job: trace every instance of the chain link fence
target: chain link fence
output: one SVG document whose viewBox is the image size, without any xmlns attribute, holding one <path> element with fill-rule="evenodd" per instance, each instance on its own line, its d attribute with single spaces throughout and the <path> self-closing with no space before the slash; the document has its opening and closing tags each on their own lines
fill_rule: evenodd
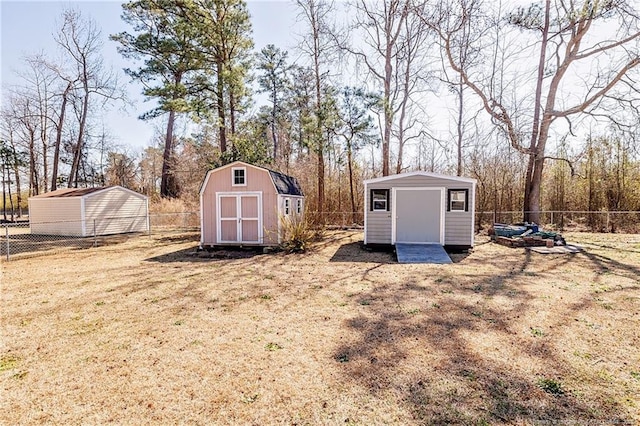
<svg viewBox="0 0 640 426">
<path fill-rule="evenodd" d="M 340 228 L 338 229 L 353 228 L 355 229 L 364 227 L 364 212 L 313 212 L 307 211 L 305 214 L 310 223 L 331 228 Z"/>
<path fill-rule="evenodd" d="M 43 255 L 58 252 L 62 250 L 87 248 L 116 243 L 130 238 L 169 235 L 175 233 L 200 232 L 200 221 L 199 212 L 181 212 L 177 213 L 157 213 L 142 217 L 116 218 L 97 220 L 30 224 L 26 221 L 0 224 L 0 259 L 7 260 L 19 256 Z M 541 224 L 544 229 L 557 231 L 610 232 L 640 233 L 640 211 L 600 211 L 596 212 L 580 211 L 542 211 L 541 216 Z M 364 212 L 306 212 L 310 223 L 331 228 L 347 229 L 345 228 L 360 229 L 364 224 Z M 524 216 L 522 211 L 509 211 L 507 212 L 476 212 L 476 222 L 478 233 L 488 229 L 495 223 L 503 223 L 512 224 L 522 222 Z M 140 222 L 146 222 L 144 227 L 140 230 Z M 55 230 L 45 232 L 42 227 Z"/>
<path fill-rule="evenodd" d="M 20 256 L 30 256 L 56 253 L 64 250 L 90 248 L 124 241 L 132 237 L 149 236 L 156 234 L 163 235 L 176 232 L 199 231 L 200 225 L 198 212 L 186 212 L 182 213 L 170 213 L 152 214 L 148 216 L 121 217 L 79 221 L 64 221 L 31 223 L 24 221 L 0 224 L 0 259 L 7 260 Z"/>
<path fill-rule="evenodd" d="M 640 233 L 640 211 L 540 211 L 540 225 L 545 229 L 556 231 L 589 232 L 603 232 Z M 504 212 L 476 212 L 476 227 L 477 231 L 487 230 L 495 223 L 513 224 L 524 222 L 524 213 L 520 211 L 508 211 Z"/>
</svg>

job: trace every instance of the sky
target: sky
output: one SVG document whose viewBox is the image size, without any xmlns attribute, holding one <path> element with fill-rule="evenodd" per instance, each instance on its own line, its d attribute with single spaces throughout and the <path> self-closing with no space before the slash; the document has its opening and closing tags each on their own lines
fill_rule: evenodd
<svg viewBox="0 0 640 426">
<path fill-rule="evenodd" d="M 117 32 L 133 30 L 120 18 L 122 1 L 12 1 L 0 0 L 0 81 L 3 93 L 8 87 L 21 84 L 20 71 L 24 66 L 23 60 L 25 56 L 43 52 L 55 58 L 56 48 L 53 36 L 63 10 L 70 7 L 79 9 L 84 16 L 92 18 L 101 30 L 103 37 L 103 54 L 105 65 L 113 67 L 121 83 L 126 85 L 129 99 L 134 104 L 123 111 L 121 105 L 113 107 L 104 114 L 104 126 L 116 144 L 133 148 L 139 150 L 152 144 L 154 129 L 153 124 L 139 120 L 138 116 L 151 109 L 153 104 L 146 103 L 140 93 L 142 88 L 136 83 L 130 83 L 130 78 L 121 70 L 125 67 L 133 67 L 132 63 L 121 57 L 116 50 L 116 43 L 109 40 L 108 36 Z M 285 50 L 292 50 L 296 43 L 295 27 L 296 23 L 296 15 L 295 6 L 289 1 L 257 0 L 249 0 L 248 5 L 252 20 L 254 44 L 258 51 L 268 44 L 273 44 Z"/>
</svg>

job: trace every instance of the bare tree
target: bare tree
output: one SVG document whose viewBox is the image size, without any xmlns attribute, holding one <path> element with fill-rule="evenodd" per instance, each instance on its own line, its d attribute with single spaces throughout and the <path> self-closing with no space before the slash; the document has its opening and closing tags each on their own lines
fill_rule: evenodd
<svg viewBox="0 0 640 426">
<path fill-rule="evenodd" d="M 492 56 L 484 63 L 494 63 L 494 72 L 487 72 L 486 67 L 479 66 L 464 69 L 453 45 L 456 35 L 463 26 L 451 24 L 447 10 L 434 19 L 422 15 L 425 22 L 437 32 L 443 44 L 445 54 L 451 68 L 459 74 L 465 86 L 478 96 L 493 122 L 504 131 L 512 147 L 528 157 L 525 181 L 523 208 L 527 220 L 540 222 L 541 189 L 547 144 L 559 119 L 563 120 L 571 133 L 574 118 L 598 115 L 607 104 L 625 100 L 625 93 L 634 87 L 629 74 L 640 64 L 637 45 L 640 38 L 640 19 L 633 2 L 622 0 L 615 2 L 585 1 L 573 2 L 545 0 L 542 5 L 535 4 L 528 8 L 521 8 L 506 17 L 512 28 L 518 30 L 526 44 L 518 45 L 515 38 L 508 39 L 512 49 L 509 61 L 495 61 L 498 49 L 505 45 L 506 39 L 493 40 Z M 498 67 L 511 73 L 510 81 L 501 81 L 494 78 Z M 518 88 L 513 99 L 502 96 L 507 85 Z M 523 105 L 527 105 L 528 114 L 523 113 Z"/>
<path fill-rule="evenodd" d="M 117 90 L 117 82 L 113 74 L 104 67 L 101 54 L 102 44 L 102 35 L 96 24 L 92 19 L 84 18 L 79 11 L 70 9 L 62 12 L 62 22 L 59 30 L 55 36 L 55 40 L 62 50 L 70 72 L 75 78 L 67 81 L 77 81 L 78 85 L 73 88 L 75 107 L 79 113 L 76 140 L 73 149 L 71 168 L 68 183 L 69 187 L 77 187 L 81 160 L 87 137 L 87 127 L 89 115 L 93 99 L 97 97 L 97 102 L 105 102 L 122 97 Z"/>
<path fill-rule="evenodd" d="M 385 0 L 378 2 L 370 2 L 366 0 L 357 0 L 353 5 L 356 11 L 354 27 L 354 32 L 362 42 L 362 47 L 343 45 L 339 46 L 354 55 L 358 61 L 364 64 L 369 74 L 381 87 L 382 96 L 381 100 L 382 114 L 382 174 L 385 176 L 390 174 L 390 148 L 394 118 L 394 113 L 397 108 L 394 104 L 395 96 L 401 89 L 406 81 L 407 73 L 411 74 L 410 62 L 420 50 L 409 35 L 404 31 L 415 28 L 407 22 L 412 11 L 411 0 Z M 397 66 L 403 61 L 406 66 L 404 76 L 398 72 Z M 410 49 L 402 53 L 403 47 Z"/>
</svg>

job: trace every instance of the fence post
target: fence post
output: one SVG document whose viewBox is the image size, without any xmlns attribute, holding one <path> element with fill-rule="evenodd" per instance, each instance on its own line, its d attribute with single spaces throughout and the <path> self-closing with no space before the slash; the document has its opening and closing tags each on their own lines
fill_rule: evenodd
<svg viewBox="0 0 640 426">
<path fill-rule="evenodd" d="M 93 237 L 94 241 L 93 246 L 96 247 L 97 247 L 97 243 L 96 226 L 96 219 L 93 219 Z"/>
<path fill-rule="evenodd" d="M 607 232 L 608 234 L 610 227 L 609 228 L 610 223 L 610 213 L 608 210 L 606 213 L 606 225 L 605 232 Z"/>
<path fill-rule="evenodd" d="M 8 224 L 5 223 L 5 229 L 6 247 L 6 260 L 9 261 L 10 255 L 10 246 L 9 239 Z"/>
<path fill-rule="evenodd" d="M 550 213 L 550 222 L 551 226 L 555 229 L 557 229 L 556 225 L 555 227 L 554 218 L 554 213 L 552 210 Z"/>
</svg>

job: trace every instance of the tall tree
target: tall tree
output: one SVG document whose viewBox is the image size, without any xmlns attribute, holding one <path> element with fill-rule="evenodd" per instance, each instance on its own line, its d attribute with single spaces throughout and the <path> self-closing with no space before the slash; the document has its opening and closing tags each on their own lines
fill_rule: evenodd
<svg viewBox="0 0 640 426">
<path fill-rule="evenodd" d="M 283 107 L 282 103 L 286 94 L 288 83 L 287 72 L 289 68 L 287 64 L 287 59 L 288 53 L 281 50 L 271 43 L 261 50 L 258 59 L 257 67 L 262 73 L 258 78 L 258 82 L 261 92 L 269 94 L 270 110 L 270 119 L 269 123 L 270 127 L 273 146 L 272 155 L 273 160 L 277 161 L 279 154 L 279 149 L 277 125 L 281 118 Z"/>
<path fill-rule="evenodd" d="M 135 34 L 124 32 L 110 36 L 120 44 L 118 51 L 126 58 L 145 61 L 142 66 L 136 70 L 128 68 L 124 70 L 131 78 L 143 83 L 143 93 L 146 97 L 157 99 L 159 105 L 139 118 L 144 119 L 152 119 L 164 114 L 168 114 L 164 143 L 160 194 L 164 197 L 177 197 L 179 190 L 174 174 L 174 130 L 177 114 L 183 113 L 193 110 L 189 104 L 195 97 L 204 66 L 198 44 L 199 35 L 195 24 L 190 18 L 187 8 L 192 2 L 177 2 L 166 0 L 136 0 L 123 4 L 122 19 L 133 27 Z"/>
<path fill-rule="evenodd" d="M 250 53 L 253 46 L 251 35 L 252 29 L 248 10 L 245 0 L 194 0 L 195 4 L 189 10 L 190 19 L 197 32 L 200 50 L 209 69 L 207 79 L 201 80 L 203 91 L 213 95 L 218 127 L 220 149 L 224 158 L 234 159 L 233 145 L 231 155 L 226 155 L 230 136 L 232 142 L 236 131 L 238 116 L 242 111 L 248 91 L 245 83 L 247 78 L 251 58 Z M 200 113 L 207 113 L 211 109 L 208 103 L 201 104 Z"/>
<path fill-rule="evenodd" d="M 571 2 L 556 0 L 545 0 L 541 5 L 535 4 L 528 8 L 521 8 L 507 16 L 509 24 L 522 34 L 523 45 L 503 39 L 493 40 L 494 50 L 484 50 L 490 55 L 483 64 L 494 64 L 493 73 L 480 66 L 464 69 L 452 46 L 455 34 L 462 28 L 458 25 L 450 25 L 445 11 L 436 20 L 424 19 L 439 35 L 449 64 L 460 76 L 465 86 L 478 96 L 493 122 L 503 130 L 511 146 L 528 157 L 525 181 L 523 208 L 526 220 L 540 222 L 541 190 L 547 145 L 559 120 L 568 124 L 571 132 L 573 121 L 586 116 L 602 115 L 603 109 L 614 102 L 628 100 L 624 93 L 634 88 L 630 74 L 640 63 L 637 44 L 640 37 L 640 22 L 634 2 L 622 0 L 616 2 L 587 0 Z M 503 97 L 505 86 L 518 87 L 518 91 L 509 97 Z M 514 77 L 509 81 L 495 79 L 499 68 L 506 74 Z M 510 54 L 502 56 L 497 51 L 503 48 L 511 48 Z M 522 111 L 523 105 L 527 105 L 527 112 Z"/>
<path fill-rule="evenodd" d="M 349 191 L 352 216 L 353 223 L 357 223 L 357 212 L 355 199 L 354 180 L 354 154 L 358 152 L 365 144 L 371 144 L 379 142 L 372 116 L 369 114 L 367 103 L 369 99 L 362 89 L 358 89 L 350 87 L 345 87 L 340 96 L 339 119 L 340 126 L 336 129 L 336 134 L 342 138 L 345 144 L 345 149 L 347 156 L 347 162 L 349 181 Z"/>
<path fill-rule="evenodd" d="M 325 146 L 326 142 L 324 124 L 325 115 L 323 109 L 323 85 L 327 74 L 326 70 L 328 57 L 333 47 L 331 37 L 332 32 L 329 27 L 329 21 L 334 5 L 324 0 L 296 0 L 302 18 L 308 26 L 308 32 L 300 44 L 300 49 L 310 60 L 313 77 L 314 93 L 314 103 L 313 112 L 315 124 L 315 128 L 312 134 L 312 146 L 317 156 L 317 208 L 321 222 L 323 218 L 325 196 Z"/>
<path fill-rule="evenodd" d="M 57 77 L 47 65 L 44 56 L 41 54 L 25 57 L 24 63 L 27 69 L 21 75 L 25 85 L 18 95 L 29 99 L 30 113 L 37 121 L 39 148 L 35 146 L 33 148 L 39 151 L 39 156 L 38 167 L 41 167 L 40 182 L 41 189 L 45 192 L 48 190 L 49 168 L 49 155 L 50 135 L 52 128 L 55 123 L 53 116 L 53 111 L 55 107 L 55 94 L 57 83 Z"/>
<path fill-rule="evenodd" d="M 438 4 L 436 10 L 430 13 L 445 15 L 446 20 L 441 23 L 446 25 L 452 35 L 449 47 L 461 69 L 466 70 L 476 64 L 479 52 L 476 41 L 481 37 L 486 30 L 486 26 L 479 23 L 484 19 L 483 12 L 483 0 L 441 0 Z M 466 95 L 468 90 L 460 73 L 451 72 L 447 59 L 443 55 L 443 80 L 455 98 L 455 108 L 453 120 L 455 125 L 451 135 L 455 141 L 456 175 L 462 177 L 463 170 L 464 154 L 463 150 L 473 136 L 474 132 L 467 132 L 468 127 L 474 123 L 478 111 L 471 111 Z M 430 12 L 422 10 L 423 16 Z"/>
</svg>

